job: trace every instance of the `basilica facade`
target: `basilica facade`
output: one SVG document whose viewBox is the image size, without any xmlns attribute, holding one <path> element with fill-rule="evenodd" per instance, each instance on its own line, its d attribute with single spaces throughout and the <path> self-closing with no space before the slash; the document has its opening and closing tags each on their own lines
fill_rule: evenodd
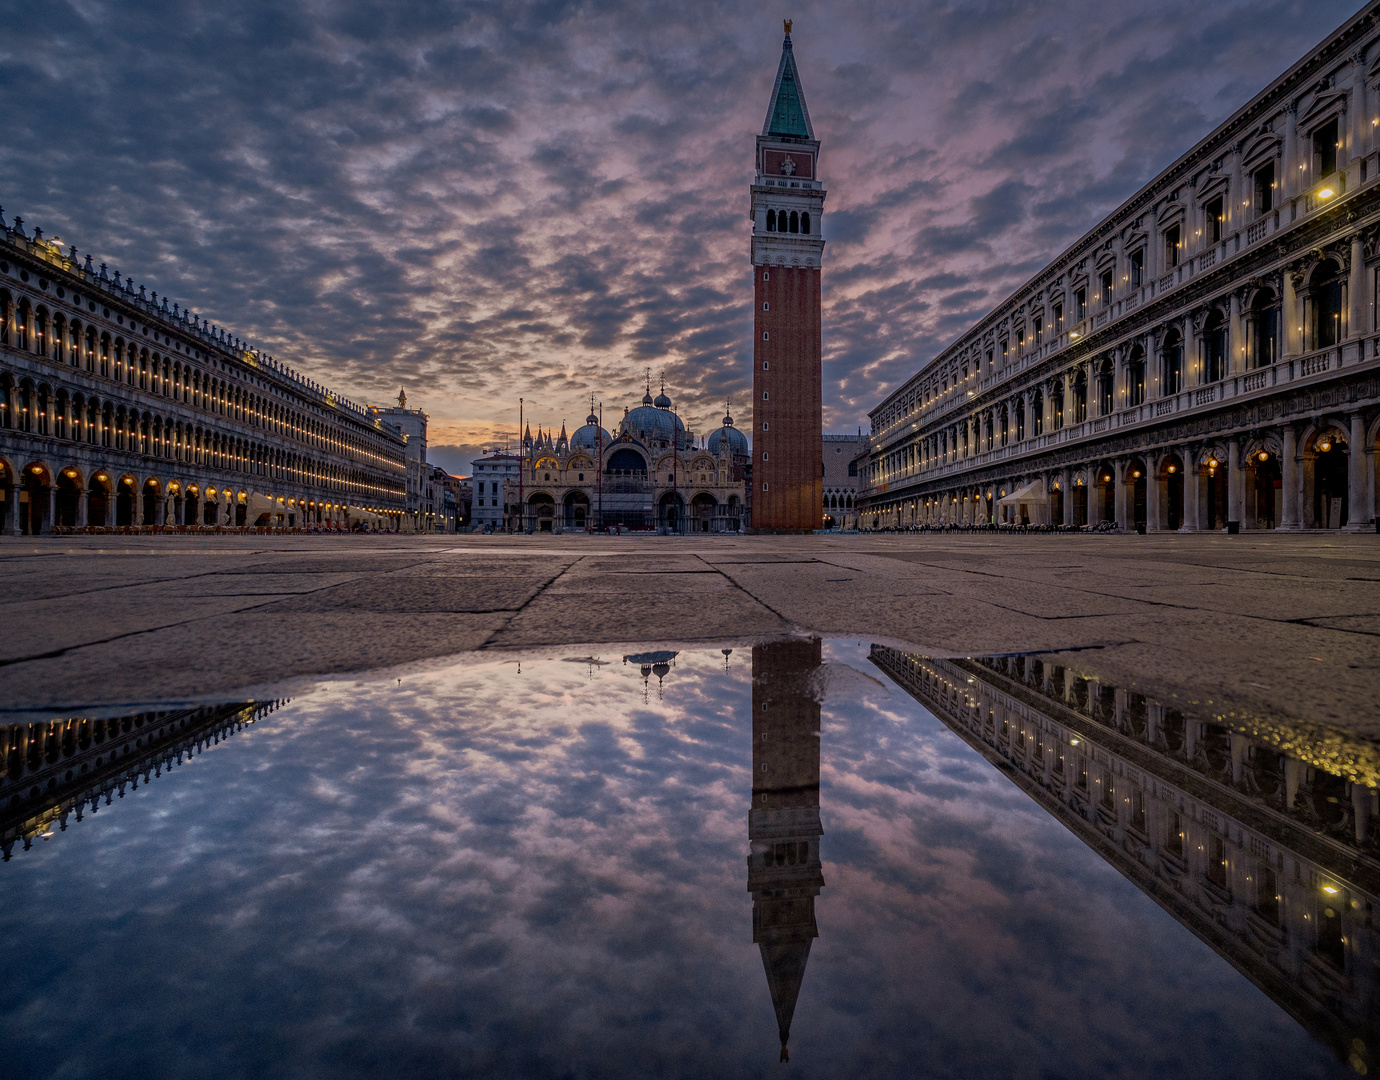
<svg viewBox="0 0 1380 1080">
<path fill-rule="evenodd" d="M 512 531 L 603 530 L 668 530 L 678 532 L 739 532 L 748 525 L 747 485 L 751 470 L 747 439 L 726 414 L 721 425 L 702 441 L 685 427 L 664 390 L 654 399 L 649 388 L 638 407 L 626 409 L 615 434 L 603 428 L 593 411 L 584 425 L 568 436 L 563 423 L 559 435 L 525 429 L 520 455 L 497 454 L 474 460 L 475 524 Z"/>
<path fill-rule="evenodd" d="M 1376 496 L 1375 450 L 1380 429 L 1380 36 L 1379 3 L 1370 4 L 892 392 L 871 411 L 871 444 L 859 501 L 862 528 L 1028 522 L 1156 531 L 1374 529 Z"/>
</svg>

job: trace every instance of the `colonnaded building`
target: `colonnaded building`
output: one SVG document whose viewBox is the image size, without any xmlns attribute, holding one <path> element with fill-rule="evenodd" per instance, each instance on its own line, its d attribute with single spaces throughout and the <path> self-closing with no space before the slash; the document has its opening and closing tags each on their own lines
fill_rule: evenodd
<svg viewBox="0 0 1380 1080">
<path fill-rule="evenodd" d="M 1372 528 L 1376 495 L 1375 450 L 1380 418 L 1380 332 L 1376 306 L 1380 249 L 1380 6 L 1373 2 L 1051 263 L 871 411 L 872 448 L 861 503 L 864 528 L 947 522 L 1031 521 L 1163 530 Z"/>
<path fill-rule="evenodd" d="M 18 217 L 11 228 L 0 216 L 0 533 L 35 534 L 70 528 L 359 525 L 397 529 L 408 508 L 406 438 L 399 429 L 300 375 L 173 303 L 93 264 L 35 229 L 29 237 Z"/>
<path fill-rule="evenodd" d="M 568 437 L 563 423 L 559 436 L 525 430 L 521 454 L 495 453 L 472 461 L 474 490 L 473 524 L 507 530 L 602 529 L 612 527 L 634 530 L 665 528 L 680 532 L 737 532 L 747 525 L 749 509 L 746 497 L 751 474 L 747 437 L 734 426 L 731 414 L 701 443 L 680 419 L 664 389 L 654 399 L 649 386 L 639 406 L 625 410 L 615 436 L 600 426 L 598 415 L 592 411 L 585 424 Z"/>
</svg>

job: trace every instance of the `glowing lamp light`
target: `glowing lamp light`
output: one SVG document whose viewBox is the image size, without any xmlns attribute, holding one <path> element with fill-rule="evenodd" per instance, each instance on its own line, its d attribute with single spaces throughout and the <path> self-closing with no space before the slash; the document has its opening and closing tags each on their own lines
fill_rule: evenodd
<svg viewBox="0 0 1380 1080">
<path fill-rule="evenodd" d="M 1141 470 L 1133 470 L 1133 478 L 1138 479 L 1141 477 Z"/>
<path fill-rule="evenodd" d="M 1111 475 L 1104 475 L 1102 478 L 1103 482 L 1111 482 Z"/>
<path fill-rule="evenodd" d="M 1336 193 L 1331 187 L 1323 187 L 1318 193 L 1319 198 L 1325 200 L 1330 198 Z"/>
<path fill-rule="evenodd" d="M 1080 740 L 1076 738 L 1072 738 L 1069 745 L 1079 745 Z"/>
<path fill-rule="evenodd" d="M 1170 465 L 1167 469 L 1168 473 L 1172 474 L 1176 472 L 1176 466 Z"/>
<path fill-rule="evenodd" d="M 1267 461 L 1269 456 L 1267 452 L 1262 451 L 1258 455 L 1258 460 L 1262 462 Z"/>
<path fill-rule="evenodd" d="M 1331 449 L 1331 443 L 1326 439 L 1319 443 L 1319 451 L 1326 453 Z"/>
<path fill-rule="evenodd" d="M 1326 885 L 1322 887 L 1324 892 L 1330 895 L 1335 895 L 1338 893 L 1338 889 L 1330 885 Z"/>
<path fill-rule="evenodd" d="M 39 466 L 32 466 L 31 472 L 35 474 L 41 474 L 43 469 Z"/>
<path fill-rule="evenodd" d="M 1214 457 L 1210 457 L 1207 462 L 1209 468 L 1213 469 L 1217 468 L 1219 464 L 1218 460 Z"/>
</svg>

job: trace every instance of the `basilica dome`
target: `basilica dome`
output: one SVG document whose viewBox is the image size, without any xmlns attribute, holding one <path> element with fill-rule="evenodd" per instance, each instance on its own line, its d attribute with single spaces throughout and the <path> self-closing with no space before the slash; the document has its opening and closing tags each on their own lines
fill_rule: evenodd
<svg viewBox="0 0 1380 1080">
<path fill-rule="evenodd" d="M 722 427 L 711 433 L 707 438 L 707 449 L 717 456 L 726 440 L 730 457 L 750 456 L 749 448 L 747 439 L 743 432 L 733 426 L 733 420 L 731 415 L 725 415 Z"/>
<path fill-rule="evenodd" d="M 627 413 L 620 424 L 620 434 L 627 433 L 646 444 L 670 443 L 674 435 L 679 448 L 687 447 L 686 426 L 667 408 L 657 408 L 646 398 L 643 404 Z"/>
<path fill-rule="evenodd" d="M 610 434 L 599 427 L 597 414 L 591 413 L 587 418 L 586 425 L 578 429 L 570 438 L 569 447 L 572 452 L 580 448 L 598 451 L 600 444 L 600 436 L 602 432 L 602 446 L 607 448 L 613 440 Z"/>
</svg>

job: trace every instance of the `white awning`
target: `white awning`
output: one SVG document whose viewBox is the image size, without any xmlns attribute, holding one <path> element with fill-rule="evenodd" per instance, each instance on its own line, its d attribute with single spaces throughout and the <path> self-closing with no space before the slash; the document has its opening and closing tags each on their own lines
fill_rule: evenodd
<svg viewBox="0 0 1380 1080">
<path fill-rule="evenodd" d="M 998 500 L 997 506 L 1012 506 L 1022 504 L 1031 504 L 1048 502 L 1042 479 L 1037 479 L 1018 490 Z"/>
</svg>

